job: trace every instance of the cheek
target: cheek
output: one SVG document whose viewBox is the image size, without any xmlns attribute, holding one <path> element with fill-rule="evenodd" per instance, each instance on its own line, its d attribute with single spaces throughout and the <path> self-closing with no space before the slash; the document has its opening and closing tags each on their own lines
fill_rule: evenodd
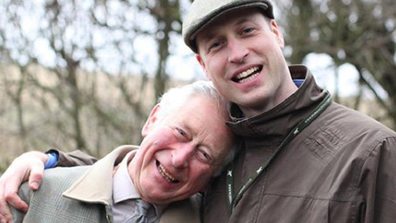
<svg viewBox="0 0 396 223">
<path fill-rule="evenodd" d="M 212 79 L 218 77 L 222 76 L 225 71 L 226 62 L 227 56 L 222 54 L 221 52 L 220 52 L 215 55 L 207 57 L 206 60 L 206 69 L 208 74 Z"/>
<path fill-rule="evenodd" d="M 156 132 L 145 138 L 142 142 L 140 147 L 145 153 L 152 152 L 159 150 L 162 148 L 164 148 L 168 145 L 172 143 L 174 143 L 174 138 L 172 134 L 168 131 L 164 131 L 160 132 Z"/>
<path fill-rule="evenodd" d="M 209 181 L 214 172 L 213 171 L 210 167 L 201 165 L 192 165 L 193 169 L 191 173 L 192 173 L 190 177 L 190 184 L 195 185 L 202 188 L 198 188 L 201 189 L 205 186 Z"/>
<path fill-rule="evenodd" d="M 279 47 L 276 43 L 275 41 L 274 44 L 270 45 L 266 45 L 265 49 L 269 49 L 265 51 L 270 52 L 269 60 L 270 59 L 272 58 L 274 60 L 279 60 L 279 59 L 284 57 L 283 54 L 282 48 Z"/>
<path fill-rule="evenodd" d="M 162 146 L 160 146 L 158 141 L 150 141 L 152 142 L 148 142 L 142 143 L 134 159 L 136 160 L 137 166 L 140 166 L 140 168 L 143 168 L 151 163 L 153 159 L 155 159 L 156 154 L 161 150 Z"/>
</svg>

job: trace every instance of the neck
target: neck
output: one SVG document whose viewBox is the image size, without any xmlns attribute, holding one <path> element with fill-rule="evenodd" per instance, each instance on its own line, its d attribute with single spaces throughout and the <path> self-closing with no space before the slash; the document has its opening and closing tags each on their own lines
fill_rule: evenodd
<svg viewBox="0 0 396 223">
<path fill-rule="evenodd" d="M 239 106 L 245 117 L 250 117 L 258 115 L 268 111 L 274 108 L 283 102 L 292 95 L 298 90 L 298 88 L 290 78 L 290 82 L 289 84 L 289 80 L 287 85 L 283 85 L 281 89 L 280 89 L 271 96 L 271 95 L 267 98 L 263 99 L 259 104 L 258 102 L 256 107 L 250 106 L 252 107 L 247 107 Z"/>
</svg>

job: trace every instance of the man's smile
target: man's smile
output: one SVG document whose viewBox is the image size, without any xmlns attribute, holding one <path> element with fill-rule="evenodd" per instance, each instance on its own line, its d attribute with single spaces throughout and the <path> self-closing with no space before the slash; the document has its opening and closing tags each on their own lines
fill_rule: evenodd
<svg viewBox="0 0 396 223">
<path fill-rule="evenodd" d="M 156 164 L 158 168 L 159 171 L 164 178 L 165 179 L 169 182 L 172 183 L 178 183 L 179 181 L 174 178 L 176 177 L 174 177 L 166 171 L 164 167 L 160 164 L 158 160 L 156 160 Z"/>
<path fill-rule="evenodd" d="M 241 83 L 247 82 L 255 78 L 259 73 L 262 69 L 262 66 L 257 66 L 255 67 L 250 68 L 247 70 L 242 72 L 237 75 L 232 79 L 234 82 Z"/>
</svg>

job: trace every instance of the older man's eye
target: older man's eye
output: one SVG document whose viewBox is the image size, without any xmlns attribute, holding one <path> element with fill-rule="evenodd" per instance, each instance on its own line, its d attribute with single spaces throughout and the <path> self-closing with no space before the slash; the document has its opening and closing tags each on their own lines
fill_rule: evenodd
<svg viewBox="0 0 396 223">
<path fill-rule="evenodd" d="M 206 151 L 202 150 L 197 150 L 197 156 L 200 161 L 208 164 L 211 164 L 212 160 L 212 158 Z"/>
</svg>

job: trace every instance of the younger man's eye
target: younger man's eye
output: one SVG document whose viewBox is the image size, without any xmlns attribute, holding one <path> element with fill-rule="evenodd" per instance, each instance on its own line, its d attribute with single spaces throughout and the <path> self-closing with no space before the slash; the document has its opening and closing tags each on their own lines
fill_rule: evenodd
<svg viewBox="0 0 396 223">
<path fill-rule="evenodd" d="M 215 48 L 219 46 L 220 46 L 220 42 L 218 41 L 216 42 L 214 42 L 211 46 L 210 48 Z"/>
<path fill-rule="evenodd" d="M 253 32 L 254 30 L 254 28 L 249 27 L 244 29 L 243 28 L 242 33 L 248 33 L 246 34 Z"/>
<path fill-rule="evenodd" d="M 214 50 L 220 47 L 224 42 L 225 41 L 218 40 L 216 41 L 214 41 L 214 42 L 210 44 L 209 50 Z"/>
</svg>

